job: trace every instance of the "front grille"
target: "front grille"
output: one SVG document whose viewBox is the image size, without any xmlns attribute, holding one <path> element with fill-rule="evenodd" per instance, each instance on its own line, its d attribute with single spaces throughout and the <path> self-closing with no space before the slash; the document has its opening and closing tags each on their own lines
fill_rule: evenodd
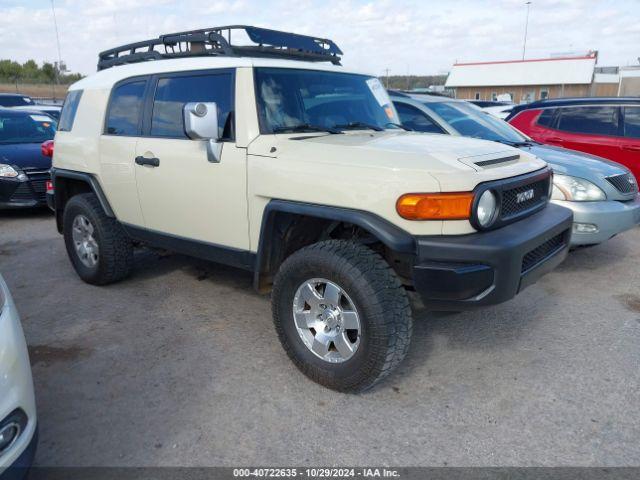
<svg viewBox="0 0 640 480">
<path fill-rule="evenodd" d="M 533 268 L 560 250 L 565 247 L 565 231 L 548 240 L 527 253 L 523 258 L 521 269 L 521 273 L 525 273 Z"/>
<path fill-rule="evenodd" d="M 35 194 L 35 198 L 40 202 L 46 202 L 46 180 L 42 179 L 43 180 L 33 180 L 30 182 L 33 190 Z"/>
<path fill-rule="evenodd" d="M 612 185 L 620 192 L 624 194 L 635 193 L 638 189 L 637 184 L 633 175 L 629 173 L 625 173 L 608 177 L 605 179 Z"/>
<path fill-rule="evenodd" d="M 24 182 L 19 184 L 17 188 L 12 195 L 10 199 L 12 201 L 30 201 L 34 200 L 34 196 L 32 191 L 29 186 L 28 183 Z"/>
<path fill-rule="evenodd" d="M 501 215 L 502 219 L 506 219 L 547 202 L 549 189 L 549 178 L 545 178 L 541 180 L 502 191 L 502 196 Z M 529 197 L 526 193 L 532 190 L 534 193 Z"/>
</svg>

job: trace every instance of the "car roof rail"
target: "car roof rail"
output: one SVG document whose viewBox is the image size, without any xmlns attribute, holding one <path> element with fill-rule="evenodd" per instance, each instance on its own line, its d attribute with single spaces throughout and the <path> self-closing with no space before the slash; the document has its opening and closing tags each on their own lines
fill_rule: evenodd
<svg viewBox="0 0 640 480">
<path fill-rule="evenodd" d="M 161 35 L 157 38 L 127 44 L 100 52 L 97 70 L 102 70 L 119 65 L 164 59 L 200 56 L 264 57 L 275 58 L 283 58 L 319 62 L 328 62 L 339 65 L 343 53 L 335 43 L 328 39 L 244 25 L 227 26 L 206 28 Z M 237 45 L 232 42 L 232 33 L 236 31 L 244 31 L 253 45 Z"/>
</svg>

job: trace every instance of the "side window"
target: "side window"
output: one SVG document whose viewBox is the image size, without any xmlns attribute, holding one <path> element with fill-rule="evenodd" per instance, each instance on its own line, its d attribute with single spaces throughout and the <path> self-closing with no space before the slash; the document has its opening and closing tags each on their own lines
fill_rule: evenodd
<svg viewBox="0 0 640 480">
<path fill-rule="evenodd" d="M 412 106 L 405 103 L 398 102 L 394 102 L 394 105 L 402 123 L 405 126 L 419 132 L 440 133 L 445 133 L 443 129 L 439 126 L 429 117 L 424 113 L 415 107 Z"/>
<path fill-rule="evenodd" d="M 134 136 L 139 134 L 139 128 L 140 120 L 143 104 L 143 97 L 146 84 L 146 80 L 137 80 L 118 86 L 113 90 L 108 111 L 106 129 L 106 134 L 117 135 Z"/>
<path fill-rule="evenodd" d="M 183 108 L 186 103 L 193 102 L 216 102 L 218 109 L 218 119 L 221 138 L 230 139 L 234 136 L 232 131 L 233 87 L 233 75 L 229 73 L 217 73 L 186 76 L 176 76 L 160 78 L 155 92 L 151 122 L 151 136 L 187 138 L 183 123 Z"/>
<path fill-rule="evenodd" d="M 536 122 L 539 125 L 548 127 L 553 128 L 553 122 L 557 109 L 551 108 L 547 108 L 542 111 L 538 118 Z"/>
<path fill-rule="evenodd" d="M 82 90 L 72 90 L 67 94 L 61 111 L 58 126 L 58 131 L 71 131 L 72 129 L 76 114 L 82 95 Z"/>
<path fill-rule="evenodd" d="M 586 134 L 609 135 L 617 135 L 618 127 L 618 108 L 613 106 L 594 106 L 590 107 L 574 107 L 560 108 L 560 115 L 557 128 L 563 131 Z"/>
<path fill-rule="evenodd" d="M 640 138 L 640 107 L 624 107 L 624 133 L 625 137 Z"/>
</svg>

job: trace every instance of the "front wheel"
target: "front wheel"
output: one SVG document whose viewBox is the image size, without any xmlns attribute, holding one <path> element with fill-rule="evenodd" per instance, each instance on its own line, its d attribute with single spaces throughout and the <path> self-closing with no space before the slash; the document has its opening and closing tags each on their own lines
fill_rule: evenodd
<svg viewBox="0 0 640 480">
<path fill-rule="evenodd" d="M 346 392 L 359 392 L 371 387 L 387 375 L 401 362 L 408 350 L 412 327 L 411 311 L 406 293 L 395 273 L 381 256 L 365 246 L 346 241 L 331 240 L 318 243 L 302 249 L 287 258 L 276 276 L 272 297 L 273 320 L 283 347 L 298 368 L 311 379 L 331 389 Z"/>
</svg>

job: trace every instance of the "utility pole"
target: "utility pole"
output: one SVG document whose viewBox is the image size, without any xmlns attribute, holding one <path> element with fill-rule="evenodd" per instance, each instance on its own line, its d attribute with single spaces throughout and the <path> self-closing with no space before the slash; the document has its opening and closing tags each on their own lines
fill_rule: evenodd
<svg viewBox="0 0 640 480">
<path fill-rule="evenodd" d="M 528 29 L 529 13 L 530 9 L 531 1 L 527 1 L 525 4 L 527 9 L 526 12 L 526 18 L 524 34 L 523 47 L 522 56 L 522 60 L 525 60 L 526 45 Z"/>
<path fill-rule="evenodd" d="M 58 58 L 58 66 L 55 70 L 55 78 L 54 82 L 59 84 L 59 73 L 62 68 L 61 52 L 60 48 L 59 35 L 56 16 L 55 9 L 54 0 L 51 0 L 51 5 L 53 17 L 57 48 Z M 55 91 L 55 85 L 54 88 L 54 101 L 56 96 Z"/>
<path fill-rule="evenodd" d="M 388 89 L 389 87 L 389 73 L 390 69 L 388 68 L 386 68 L 385 71 L 385 88 Z"/>
</svg>

